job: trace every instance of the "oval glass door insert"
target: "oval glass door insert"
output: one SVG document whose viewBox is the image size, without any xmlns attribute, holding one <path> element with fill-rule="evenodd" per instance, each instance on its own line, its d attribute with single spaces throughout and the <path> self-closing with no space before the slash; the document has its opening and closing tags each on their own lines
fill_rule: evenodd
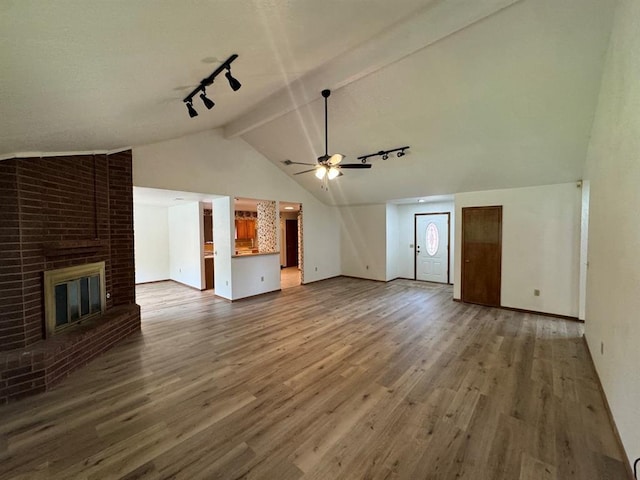
<svg viewBox="0 0 640 480">
<path fill-rule="evenodd" d="M 426 248 L 428 256 L 433 256 L 437 253 L 439 246 L 439 232 L 437 227 L 434 222 L 430 222 L 427 226 L 426 231 Z"/>
</svg>

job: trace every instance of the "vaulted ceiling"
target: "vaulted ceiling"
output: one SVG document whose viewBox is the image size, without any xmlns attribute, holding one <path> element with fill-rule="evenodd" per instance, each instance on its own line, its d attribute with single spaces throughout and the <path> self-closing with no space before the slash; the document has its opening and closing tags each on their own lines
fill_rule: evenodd
<svg viewBox="0 0 640 480">
<path fill-rule="evenodd" d="M 146 144 L 213 128 L 223 128 L 227 137 L 240 137 L 327 204 L 349 204 L 383 202 L 399 198 L 572 181 L 581 177 L 616 0 L 350 0 L 158 1 L 50 0 L 0 2 L 0 155 L 28 151 L 92 151 Z M 312 163 L 324 152 L 323 107 L 320 92 L 324 87 L 334 90 L 329 100 L 330 151 L 347 154 L 346 162 L 378 150 L 410 145 L 410 154 L 402 158 L 372 159 L 373 169 L 347 171 L 324 192 L 314 174 L 292 175 L 305 168 L 281 164 L 285 159 Z M 181 99 L 233 52 L 239 55 L 231 70 L 244 86 L 237 92 L 231 91 L 222 75 L 207 91 L 217 104 L 210 112 L 194 101 L 199 116 L 190 120 Z"/>
</svg>

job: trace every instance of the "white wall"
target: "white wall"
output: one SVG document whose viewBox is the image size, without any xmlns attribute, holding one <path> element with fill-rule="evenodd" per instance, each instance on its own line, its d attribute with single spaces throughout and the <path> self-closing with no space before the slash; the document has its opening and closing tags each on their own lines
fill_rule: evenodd
<svg viewBox="0 0 640 480">
<path fill-rule="evenodd" d="M 336 253 L 336 245 L 340 245 L 340 223 L 337 208 L 328 206 L 322 203 L 240 138 L 225 139 L 219 130 L 211 130 L 159 143 L 133 147 L 133 185 L 138 186 L 202 193 L 303 203 L 305 283 L 340 275 L 340 255 Z"/>
<path fill-rule="evenodd" d="M 341 257 L 342 271 L 343 275 L 375 280 L 386 281 L 387 254 L 386 239 L 387 235 L 386 216 L 386 204 L 345 207 L 340 207 L 341 225 L 341 237 L 340 244 L 335 246 L 333 254 Z M 305 222 L 305 239 L 307 234 Z M 304 216 L 307 212 L 305 207 Z"/>
<path fill-rule="evenodd" d="M 602 86 L 587 159 L 586 177 L 591 183 L 589 230 L 586 320 L 586 337 L 609 404 L 627 454 L 631 462 L 640 456 L 640 323 L 640 184 L 640 64 L 640 3 L 636 0 L 619 0 L 602 81 Z M 602 342 L 604 346 L 604 354 L 600 354 Z"/>
<path fill-rule="evenodd" d="M 503 205 L 502 232 L 502 267 L 501 300 L 502 306 L 577 317 L 578 312 L 581 190 L 574 182 L 555 185 L 465 193 L 455 195 L 456 220 L 455 225 L 455 238 L 461 239 L 461 211 L 462 207 L 498 205 Z M 461 298 L 461 241 L 455 244 L 454 298 Z M 534 296 L 534 288 L 542 292 L 539 297 Z"/>
<path fill-rule="evenodd" d="M 135 272 L 135 283 L 140 283 L 166 280 L 170 278 L 169 265 L 169 249 L 168 216 L 167 207 L 153 206 L 134 203 Z"/>
<path fill-rule="evenodd" d="M 232 299 L 235 300 L 264 293 L 280 290 L 280 266 L 278 253 L 270 255 L 244 256 L 232 258 Z"/>
<path fill-rule="evenodd" d="M 199 202 L 188 202 L 183 205 L 168 207 L 169 251 L 169 266 L 171 279 L 198 289 L 204 289 L 204 264 L 202 248 L 204 239 L 202 233 L 203 216 L 202 207 Z"/>
<path fill-rule="evenodd" d="M 235 250 L 234 200 L 230 197 L 221 197 L 213 199 L 212 203 L 213 215 L 214 249 L 214 286 L 215 294 L 224 298 L 232 299 L 232 274 L 231 257 Z"/>
<path fill-rule="evenodd" d="M 450 275 L 450 282 L 454 281 L 454 252 L 455 240 L 454 236 L 455 214 L 454 202 L 431 202 L 416 204 L 406 204 L 398 205 L 398 277 L 413 279 L 415 276 L 415 246 L 413 246 L 415 241 L 415 219 L 414 215 L 418 213 L 450 213 L 450 242 L 449 249 L 450 257 L 449 261 Z"/>
<path fill-rule="evenodd" d="M 399 221 L 398 206 L 393 204 L 386 204 L 386 280 L 389 281 L 399 277 L 399 262 L 400 252 L 398 248 L 399 244 Z"/>
</svg>

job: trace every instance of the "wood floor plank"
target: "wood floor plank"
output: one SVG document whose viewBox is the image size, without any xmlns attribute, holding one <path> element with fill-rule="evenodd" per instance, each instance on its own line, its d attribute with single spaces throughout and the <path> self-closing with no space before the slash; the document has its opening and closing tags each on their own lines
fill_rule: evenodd
<svg viewBox="0 0 640 480">
<path fill-rule="evenodd" d="M 248 479 L 311 480 L 376 478 L 395 479 L 553 480 L 626 478 L 622 457 L 582 337 L 582 324 L 565 320 L 454 302 L 450 286 L 404 280 L 383 283 L 346 278 L 337 278 L 232 303 L 221 300 L 210 291 L 200 292 L 169 282 L 137 286 L 137 301 L 142 306 L 143 330 L 73 374 L 50 392 L 0 407 L 0 480 L 35 479 Z"/>
</svg>

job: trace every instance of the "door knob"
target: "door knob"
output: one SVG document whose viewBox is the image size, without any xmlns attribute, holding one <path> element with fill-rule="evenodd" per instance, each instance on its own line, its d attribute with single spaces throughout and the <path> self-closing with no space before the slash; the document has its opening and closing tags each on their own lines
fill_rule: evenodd
<svg viewBox="0 0 640 480">
<path fill-rule="evenodd" d="M 466 263 L 470 263 L 470 260 L 466 259 L 465 262 Z"/>
</svg>

